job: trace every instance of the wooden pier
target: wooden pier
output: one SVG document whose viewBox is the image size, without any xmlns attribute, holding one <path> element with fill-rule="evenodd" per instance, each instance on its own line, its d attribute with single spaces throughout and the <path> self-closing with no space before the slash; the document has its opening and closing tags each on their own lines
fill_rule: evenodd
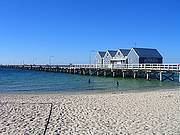
<svg viewBox="0 0 180 135">
<path fill-rule="evenodd" d="M 104 76 L 108 76 L 117 77 L 115 76 L 126 78 L 124 77 L 140 78 L 144 78 L 148 80 L 153 79 L 157 79 L 161 81 L 168 80 L 174 81 L 174 78 L 178 73 L 179 79 L 178 81 L 180 82 L 180 65 L 178 64 L 144 64 L 132 65 L 124 64 L 126 65 L 118 64 L 99 65 L 95 64 L 78 64 L 76 65 L 0 65 L 0 68 L 8 68 L 26 70 L 34 70 L 38 71 L 55 72 L 67 73 L 74 74 L 89 75 Z"/>
</svg>

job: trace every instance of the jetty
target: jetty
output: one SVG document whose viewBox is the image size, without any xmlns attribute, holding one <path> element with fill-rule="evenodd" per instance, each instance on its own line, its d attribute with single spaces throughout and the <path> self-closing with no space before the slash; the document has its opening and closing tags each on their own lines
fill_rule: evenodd
<svg viewBox="0 0 180 135">
<path fill-rule="evenodd" d="M 87 75 L 103 76 L 122 77 L 124 78 L 129 77 L 136 79 L 137 78 L 143 78 L 148 80 L 153 79 L 157 79 L 160 81 L 169 80 L 173 81 L 175 80 L 175 76 L 179 76 L 178 82 L 180 82 L 180 64 L 108 64 L 104 65 L 100 64 L 71 64 L 67 65 L 0 65 L 0 68 L 16 69 L 25 70 L 46 71 L 44 72 L 57 72 L 74 74 Z"/>
</svg>

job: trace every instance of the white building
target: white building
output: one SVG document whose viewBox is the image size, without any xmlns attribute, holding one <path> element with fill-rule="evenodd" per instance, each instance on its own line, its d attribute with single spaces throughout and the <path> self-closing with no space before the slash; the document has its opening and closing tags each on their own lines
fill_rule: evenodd
<svg viewBox="0 0 180 135">
<path fill-rule="evenodd" d="M 104 57 L 106 53 L 107 52 L 102 51 L 98 51 L 96 55 L 96 64 L 98 64 L 99 66 L 99 64 L 103 65 L 104 63 Z"/>
<path fill-rule="evenodd" d="M 112 64 L 111 60 L 114 58 L 117 52 L 118 51 L 108 50 L 105 55 L 104 58 L 104 62 L 102 62 L 106 65 L 107 64 Z"/>
<path fill-rule="evenodd" d="M 116 64 L 128 64 L 127 56 L 130 51 L 129 49 L 118 49 L 117 53 L 116 54 L 112 60 L 111 58 L 111 63 Z"/>
<path fill-rule="evenodd" d="M 116 64 L 120 65 L 129 64 L 150 64 L 148 63 L 155 64 L 162 64 L 163 62 L 163 58 L 160 53 L 159 53 L 157 49 L 143 48 L 132 48 L 131 50 L 127 49 L 118 49 L 117 51 L 111 50 L 105 51 L 107 52 L 99 51 L 97 54 L 96 59 L 96 63 L 102 65 L 102 66 L 106 66 L 110 65 L 111 67 L 115 65 Z"/>
<path fill-rule="evenodd" d="M 143 48 L 132 48 L 127 57 L 128 59 L 128 64 L 162 64 L 163 62 L 163 58 L 157 49 Z"/>
</svg>

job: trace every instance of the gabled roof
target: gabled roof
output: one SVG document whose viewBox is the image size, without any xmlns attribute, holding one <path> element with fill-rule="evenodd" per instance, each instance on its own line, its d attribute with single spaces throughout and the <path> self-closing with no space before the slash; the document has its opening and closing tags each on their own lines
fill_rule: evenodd
<svg viewBox="0 0 180 135">
<path fill-rule="evenodd" d="M 112 58 L 113 57 L 116 55 L 117 51 L 112 50 L 108 50 L 108 51 Z"/>
<path fill-rule="evenodd" d="M 105 55 L 107 53 L 103 51 L 102 51 L 98 51 L 98 52 L 102 59 Z"/>
<path fill-rule="evenodd" d="M 161 54 L 159 53 L 157 49 L 143 48 L 133 48 L 136 52 L 139 57 L 145 57 L 158 58 L 162 58 Z"/>
<path fill-rule="evenodd" d="M 130 51 L 130 49 L 119 49 L 124 56 L 127 56 Z"/>
</svg>

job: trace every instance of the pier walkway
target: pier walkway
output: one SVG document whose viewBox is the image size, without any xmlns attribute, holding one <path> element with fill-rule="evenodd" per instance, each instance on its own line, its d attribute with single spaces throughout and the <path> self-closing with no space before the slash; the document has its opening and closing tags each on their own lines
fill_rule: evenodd
<svg viewBox="0 0 180 135">
<path fill-rule="evenodd" d="M 178 80 L 180 83 L 180 64 L 136 64 L 132 65 L 126 64 L 125 65 L 119 64 L 109 64 L 105 65 L 91 64 L 71 64 L 69 65 L 0 65 L 0 68 L 10 68 L 26 70 L 35 70 L 40 71 L 55 72 L 59 72 L 75 74 L 89 75 L 106 76 L 114 76 L 112 77 L 120 76 L 124 78 L 127 77 L 131 77 L 136 78 L 138 77 L 145 78 L 148 80 L 153 79 L 157 79 L 161 81 L 168 80 L 174 81 L 175 74 L 179 76 L 179 80 Z"/>
</svg>

